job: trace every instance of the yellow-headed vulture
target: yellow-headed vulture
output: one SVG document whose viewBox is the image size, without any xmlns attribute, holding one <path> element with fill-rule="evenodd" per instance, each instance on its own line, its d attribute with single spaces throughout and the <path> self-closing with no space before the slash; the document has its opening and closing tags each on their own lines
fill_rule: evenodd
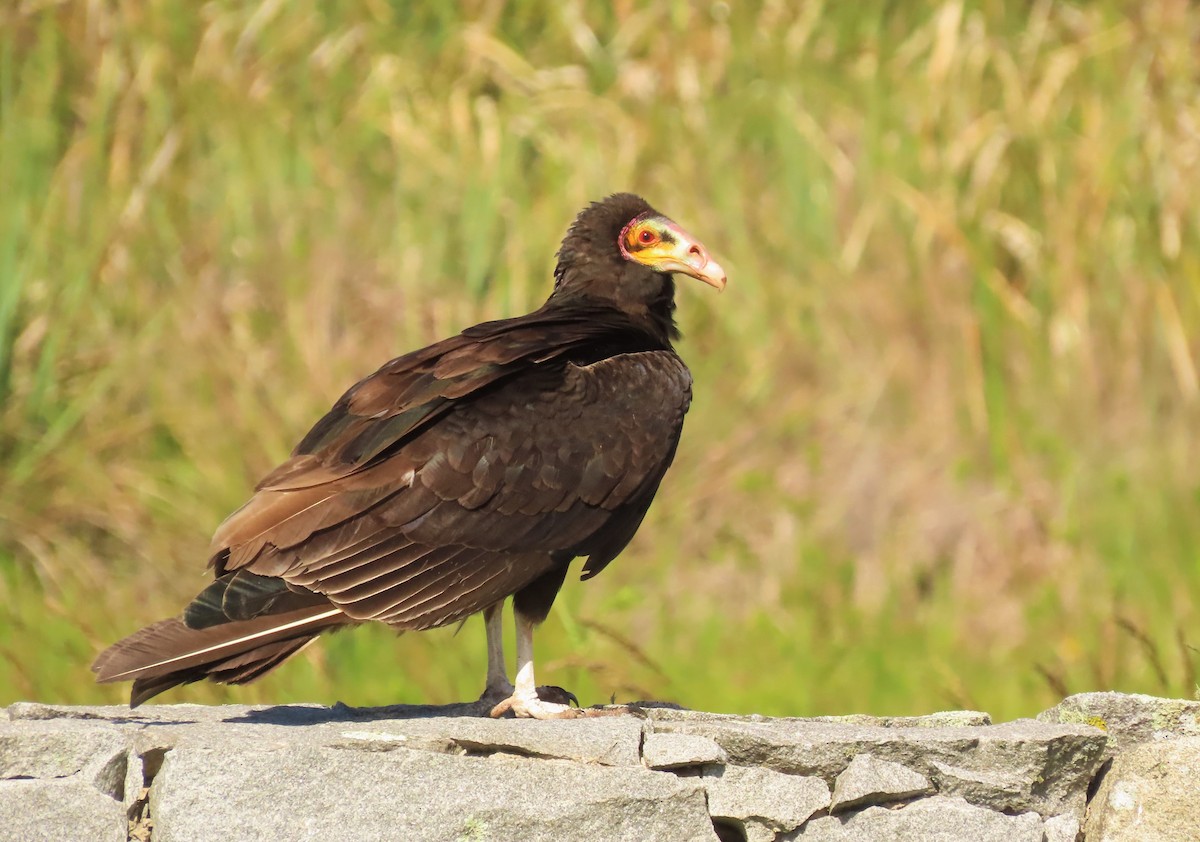
<svg viewBox="0 0 1200 842">
<path fill-rule="evenodd" d="M 252 498 L 217 528 L 210 563 L 215 579 L 176 617 L 149 626 L 106 649 L 92 665 L 100 682 L 132 680 L 132 706 L 174 686 L 203 679 L 238 685 L 261 677 L 324 631 L 376 619 L 400 630 L 434 628 L 484 612 L 489 660 L 485 698 L 493 713 L 543 718 L 579 715 L 579 710 L 538 697 L 533 668 L 532 627 L 545 619 L 573 558 L 586 557 L 581 578 L 595 576 L 629 544 L 674 456 L 692 391 L 689 371 L 674 351 L 674 273 L 682 273 L 721 289 L 726 275 L 699 242 L 636 195 L 617 194 L 583 209 L 569 229 L 558 253 L 554 290 L 543 306 L 526 316 L 484 323 L 391 361 L 347 391 L 302 440 L 289 459 L 263 479 Z M 503 659 L 500 608 L 512 595 L 519 657 L 515 688 L 509 681 Z"/>
</svg>

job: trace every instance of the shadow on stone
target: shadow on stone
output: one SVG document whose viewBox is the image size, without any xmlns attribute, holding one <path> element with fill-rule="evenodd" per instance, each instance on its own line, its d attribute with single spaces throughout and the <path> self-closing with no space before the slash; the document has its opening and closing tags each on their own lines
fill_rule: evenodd
<svg viewBox="0 0 1200 842">
<path fill-rule="evenodd" d="M 327 723 L 343 723 L 390 720 L 472 717 L 488 718 L 492 705 L 485 702 L 476 701 L 436 705 L 412 705 L 402 704 L 373 707 L 353 707 L 339 702 L 330 707 L 307 705 L 282 705 L 250 709 L 224 720 L 230 723 L 244 723 L 292 726 L 304 726 Z M 635 716 L 644 716 L 643 711 L 650 709 L 665 710 L 684 710 L 679 705 L 669 702 L 640 701 L 619 705 L 596 705 L 588 710 L 611 710 Z"/>
<path fill-rule="evenodd" d="M 91 720 L 118 725 L 182 725 L 197 724 L 200 720 L 188 718 L 178 718 L 164 719 L 157 711 L 163 706 L 156 706 L 143 713 L 135 709 L 110 707 L 94 708 L 47 704 L 32 702 L 15 702 L 6 709 L 9 720 L 47 721 L 52 720 Z"/>
<path fill-rule="evenodd" d="M 713 819 L 713 828 L 719 842 L 746 842 L 747 838 L 746 833 L 740 823 L 730 821 Z"/>
<path fill-rule="evenodd" d="M 239 715 L 228 718 L 226 722 L 298 726 L 340 722 L 344 723 L 385 720 L 420 719 L 443 717 L 487 717 L 490 706 L 476 702 L 441 705 L 396 705 L 355 708 L 339 702 L 331 707 L 317 707 L 306 705 L 282 705 L 248 710 Z"/>
</svg>

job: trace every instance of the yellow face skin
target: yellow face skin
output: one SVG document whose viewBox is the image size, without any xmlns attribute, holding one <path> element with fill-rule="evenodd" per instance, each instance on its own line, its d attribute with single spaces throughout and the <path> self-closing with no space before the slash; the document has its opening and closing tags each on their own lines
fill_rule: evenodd
<svg viewBox="0 0 1200 842">
<path fill-rule="evenodd" d="M 619 243 L 623 254 L 627 259 L 643 264 L 659 272 L 683 273 L 710 285 L 720 291 L 726 285 L 726 274 L 720 265 L 712 259 L 703 245 L 671 220 L 659 215 L 648 215 L 634 219 L 622 232 Z"/>
</svg>

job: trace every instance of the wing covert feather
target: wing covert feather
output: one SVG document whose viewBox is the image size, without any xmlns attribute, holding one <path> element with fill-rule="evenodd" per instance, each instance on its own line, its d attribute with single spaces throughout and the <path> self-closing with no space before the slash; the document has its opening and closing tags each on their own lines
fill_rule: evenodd
<svg viewBox="0 0 1200 842">
<path fill-rule="evenodd" d="M 265 479 L 257 495 L 217 530 L 214 561 L 219 574 L 241 568 L 323 594 L 354 620 L 379 619 L 404 628 L 422 628 L 467 616 L 524 587 L 563 558 L 593 554 L 584 575 L 594 575 L 631 540 L 674 453 L 690 398 L 690 375 L 673 351 L 651 351 L 616 355 L 590 364 L 525 362 L 534 337 L 483 325 L 468 334 L 396 360 L 349 391 L 303 441 L 290 460 Z M 455 393 L 469 383 L 466 398 Z"/>
</svg>

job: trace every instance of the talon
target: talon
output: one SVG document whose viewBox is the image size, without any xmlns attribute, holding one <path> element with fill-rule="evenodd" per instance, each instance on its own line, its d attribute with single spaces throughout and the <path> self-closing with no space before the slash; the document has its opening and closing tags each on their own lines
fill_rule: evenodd
<svg viewBox="0 0 1200 842">
<path fill-rule="evenodd" d="M 538 697 L 541 701 L 554 703 L 577 708 L 582 708 L 575 694 L 561 687 L 552 685 L 543 685 L 536 688 L 536 692 Z"/>
<path fill-rule="evenodd" d="M 567 704 L 544 700 L 536 694 L 527 695 L 518 690 L 513 695 L 494 706 L 490 712 L 491 718 L 498 718 L 511 711 L 516 718 L 550 719 L 566 719 L 589 715 L 588 712 Z"/>
</svg>

